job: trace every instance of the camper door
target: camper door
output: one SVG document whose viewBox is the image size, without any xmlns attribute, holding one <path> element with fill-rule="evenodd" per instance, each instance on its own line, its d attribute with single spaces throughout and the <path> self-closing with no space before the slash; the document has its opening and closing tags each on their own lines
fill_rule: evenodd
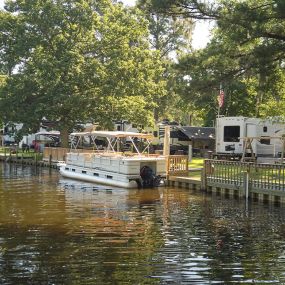
<svg viewBox="0 0 285 285">
<path fill-rule="evenodd" d="M 242 149 L 240 139 L 242 131 L 243 131 L 241 126 L 239 125 L 225 125 L 223 129 L 223 134 L 224 134 L 223 138 L 224 146 L 224 152 L 229 153 L 240 153 Z"/>
</svg>

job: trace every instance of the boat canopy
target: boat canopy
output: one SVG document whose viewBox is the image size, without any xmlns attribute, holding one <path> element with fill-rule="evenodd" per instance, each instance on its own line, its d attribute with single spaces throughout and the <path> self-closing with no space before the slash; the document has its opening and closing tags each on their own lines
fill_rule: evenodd
<svg viewBox="0 0 285 285">
<path fill-rule="evenodd" d="M 34 134 L 37 136 L 41 135 L 44 136 L 59 136 L 60 134 L 60 132 L 58 131 L 41 131 Z"/>
<path fill-rule="evenodd" d="M 71 136 L 94 136 L 99 137 L 118 138 L 129 138 L 127 137 L 135 138 L 139 138 L 151 140 L 153 139 L 153 135 L 151 134 L 140 133 L 132 132 L 114 131 L 93 131 L 89 132 L 75 132 L 71 133 Z"/>
<path fill-rule="evenodd" d="M 146 151 L 149 152 L 149 148 L 150 144 L 153 139 L 153 135 L 151 134 L 138 133 L 134 132 L 112 131 L 93 131 L 89 132 L 74 132 L 70 134 L 71 138 L 71 148 L 77 149 L 79 145 L 83 141 L 85 137 L 89 137 L 93 144 L 95 149 L 99 149 L 96 143 L 96 138 L 106 138 L 108 145 L 106 151 L 116 152 L 116 147 L 118 152 L 119 145 L 118 142 L 124 139 L 129 140 L 134 148 L 137 154 L 140 154 Z M 141 139 L 145 140 L 147 144 L 141 152 L 139 150 L 135 142 L 135 139 Z"/>
</svg>

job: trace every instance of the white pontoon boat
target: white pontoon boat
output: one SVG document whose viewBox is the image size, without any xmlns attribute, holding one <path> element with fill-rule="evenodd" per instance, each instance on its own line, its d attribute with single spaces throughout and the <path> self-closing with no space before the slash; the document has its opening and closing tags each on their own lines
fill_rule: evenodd
<svg viewBox="0 0 285 285">
<path fill-rule="evenodd" d="M 65 163 L 60 163 L 60 172 L 64 177 L 125 188 L 156 187 L 166 178 L 166 157 L 161 155 L 153 154 L 149 153 L 150 142 L 154 137 L 150 134 L 114 131 L 93 131 L 91 132 L 71 133 L 71 150 L 67 154 Z M 126 145 L 128 148 L 126 152 Z"/>
</svg>

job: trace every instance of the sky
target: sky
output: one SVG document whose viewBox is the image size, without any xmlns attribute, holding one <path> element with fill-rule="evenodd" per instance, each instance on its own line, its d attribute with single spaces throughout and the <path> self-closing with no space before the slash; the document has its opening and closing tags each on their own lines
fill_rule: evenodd
<svg viewBox="0 0 285 285">
<path fill-rule="evenodd" d="M 198 22 L 196 25 L 193 36 L 193 47 L 196 49 L 205 47 L 205 46 L 209 40 L 210 32 L 209 33 L 210 26 L 209 28 L 209 23 L 202 22 Z M 135 4 L 135 0 L 119 0 L 122 2 L 127 5 L 131 5 L 131 6 Z M 0 0 L 0 8 L 2 8 L 4 3 L 4 0 Z"/>
<path fill-rule="evenodd" d="M 200 21 L 196 23 L 196 26 L 194 30 L 193 37 L 193 41 L 192 43 L 194 48 L 197 49 L 205 47 L 210 37 L 210 25 L 208 22 Z M 127 5 L 131 5 L 131 6 L 135 4 L 135 0 L 119 0 L 122 2 Z"/>
</svg>

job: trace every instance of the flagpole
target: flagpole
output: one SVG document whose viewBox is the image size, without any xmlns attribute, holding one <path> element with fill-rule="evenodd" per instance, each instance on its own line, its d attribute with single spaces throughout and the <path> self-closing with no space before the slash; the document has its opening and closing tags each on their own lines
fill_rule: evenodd
<svg viewBox="0 0 285 285">
<path fill-rule="evenodd" d="M 217 116 L 219 119 L 220 113 L 220 105 L 218 105 L 218 112 Z"/>
<path fill-rule="evenodd" d="M 218 98 L 218 112 L 216 120 L 215 129 L 216 136 L 215 149 L 216 154 L 217 152 L 217 144 L 219 140 L 219 132 L 218 134 L 219 125 L 220 109 L 220 96 L 221 84 L 220 82 L 220 87 L 219 94 L 217 100 Z"/>
<path fill-rule="evenodd" d="M 220 109 L 222 104 L 221 101 L 222 86 L 222 84 L 220 81 L 219 95 L 219 99 L 218 114 L 218 118 L 220 115 Z"/>
</svg>

